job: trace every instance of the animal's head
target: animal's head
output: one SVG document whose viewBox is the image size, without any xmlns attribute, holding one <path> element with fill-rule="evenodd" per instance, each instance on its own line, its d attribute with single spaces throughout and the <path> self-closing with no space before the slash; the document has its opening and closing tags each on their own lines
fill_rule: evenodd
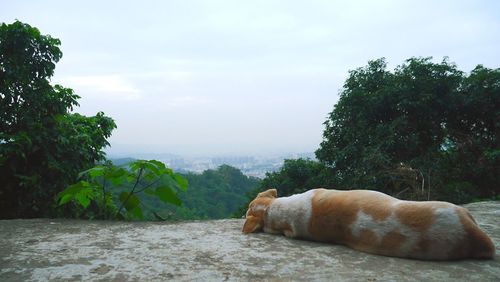
<svg viewBox="0 0 500 282">
<path fill-rule="evenodd" d="M 260 231 L 263 229 L 265 212 L 271 204 L 277 197 L 277 189 L 270 189 L 266 191 L 259 193 L 255 199 L 250 203 L 246 215 L 246 220 L 243 227 L 243 233 L 251 233 Z"/>
</svg>

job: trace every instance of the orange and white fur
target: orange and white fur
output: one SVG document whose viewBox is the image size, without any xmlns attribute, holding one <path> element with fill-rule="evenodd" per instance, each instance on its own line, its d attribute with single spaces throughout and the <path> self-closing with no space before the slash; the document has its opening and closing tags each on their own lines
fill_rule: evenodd
<svg viewBox="0 0 500 282">
<path fill-rule="evenodd" d="M 342 244 L 357 250 L 381 255 L 428 260 L 448 260 L 470 258 L 489 259 L 494 257 L 495 247 L 491 240 L 478 226 L 467 209 L 445 202 L 430 201 L 422 202 L 400 200 L 379 192 L 366 190 L 354 190 L 348 191 L 316 189 L 287 197 L 277 198 L 277 189 L 270 189 L 261 193 L 250 203 L 243 229 L 244 233 L 263 231 L 267 233 L 283 234 L 288 237 Z"/>
</svg>

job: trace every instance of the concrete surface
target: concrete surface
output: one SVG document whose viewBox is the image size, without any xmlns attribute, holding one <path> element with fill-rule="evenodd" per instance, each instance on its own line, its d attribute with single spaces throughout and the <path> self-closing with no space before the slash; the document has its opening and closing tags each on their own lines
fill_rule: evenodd
<svg viewBox="0 0 500 282">
<path fill-rule="evenodd" d="M 434 262 L 402 259 L 378 256 L 359 252 L 340 246 L 288 239 L 282 236 L 263 234 L 244 235 L 240 232 L 243 223 L 240 219 L 175 223 L 87 221 L 54 219 L 16 220 L 0 220 L 0 281 L 153 281 L 245 281 L 249 280 L 286 281 L 421 281 L 500 281 L 500 202 L 485 202 L 467 205 L 480 225 L 494 240 L 497 250 L 495 260 L 472 260 L 445 262 Z"/>
</svg>

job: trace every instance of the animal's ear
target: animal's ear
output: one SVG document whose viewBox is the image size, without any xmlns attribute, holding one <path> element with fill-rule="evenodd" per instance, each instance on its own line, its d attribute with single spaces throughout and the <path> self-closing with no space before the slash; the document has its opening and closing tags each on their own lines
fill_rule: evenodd
<svg viewBox="0 0 500 282">
<path fill-rule="evenodd" d="M 269 189 L 265 191 L 258 194 L 258 197 L 262 197 L 275 198 L 277 197 L 277 190 L 275 189 Z"/>
<path fill-rule="evenodd" d="M 242 232 L 247 234 L 248 233 L 252 233 L 258 231 L 262 228 L 262 221 L 259 217 L 251 216 L 247 216 L 246 220 L 243 227 Z"/>
</svg>

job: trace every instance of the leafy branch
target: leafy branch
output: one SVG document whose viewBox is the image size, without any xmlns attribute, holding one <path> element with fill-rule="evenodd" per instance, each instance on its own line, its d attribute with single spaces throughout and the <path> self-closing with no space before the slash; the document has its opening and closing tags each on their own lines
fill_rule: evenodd
<svg viewBox="0 0 500 282">
<path fill-rule="evenodd" d="M 70 202 L 73 202 L 85 210 L 89 210 L 93 205 L 98 211 L 98 217 L 105 219 L 110 218 L 132 218 L 143 219 L 142 205 L 141 198 L 137 196 L 142 193 L 149 196 L 158 198 L 165 203 L 172 204 L 178 206 L 183 205 L 178 196 L 178 191 L 187 191 L 188 181 L 180 175 L 175 173 L 161 162 L 154 160 L 138 160 L 128 164 L 127 168 L 119 167 L 110 164 L 100 165 L 80 173 L 79 177 L 83 179 L 78 182 L 70 186 L 58 195 L 57 200 L 59 205 L 64 205 Z M 120 192 L 117 197 L 113 197 L 112 191 Z M 107 188 L 107 183 L 116 189 Z M 116 202 L 120 203 L 118 209 Z"/>
</svg>

